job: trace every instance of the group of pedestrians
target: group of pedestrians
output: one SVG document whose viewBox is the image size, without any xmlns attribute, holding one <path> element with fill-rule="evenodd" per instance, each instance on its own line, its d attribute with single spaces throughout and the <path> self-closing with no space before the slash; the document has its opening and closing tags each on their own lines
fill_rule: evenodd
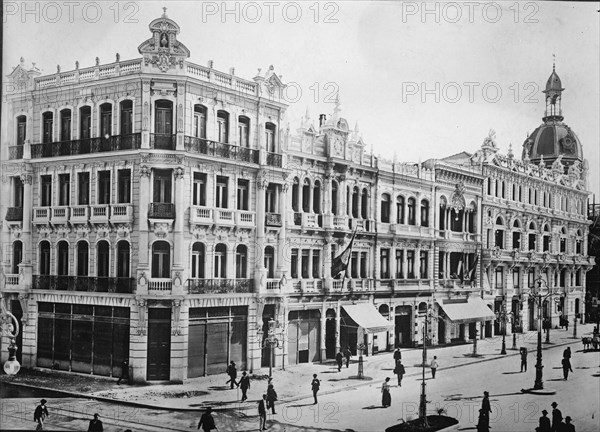
<svg viewBox="0 0 600 432">
<path fill-rule="evenodd" d="M 539 418 L 539 425 L 536 429 L 536 432 L 575 432 L 575 428 L 573 424 L 570 416 L 566 416 L 563 423 L 562 413 L 557 407 L 558 405 L 556 401 L 551 404 L 552 408 L 552 417 L 551 419 L 547 417 L 548 411 L 544 409 L 542 412 L 542 417 Z"/>
<path fill-rule="evenodd" d="M 350 349 L 350 347 L 348 347 L 342 351 L 339 351 L 336 355 L 336 361 L 338 368 L 338 372 L 341 371 L 342 366 L 344 358 L 346 361 L 346 368 L 350 367 L 349 366 L 351 356 L 352 358 L 352 353 Z"/>
<path fill-rule="evenodd" d="M 48 400 L 41 399 L 39 405 L 37 405 L 34 411 L 34 422 L 36 422 L 36 431 L 43 431 L 44 425 L 44 421 L 49 415 L 48 409 L 46 405 Z M 87 432 L 103 432 L 103 423 L 99 418 L 99 414 L 95 413 L 92 420 L 90 420 Z"/>
</svg>

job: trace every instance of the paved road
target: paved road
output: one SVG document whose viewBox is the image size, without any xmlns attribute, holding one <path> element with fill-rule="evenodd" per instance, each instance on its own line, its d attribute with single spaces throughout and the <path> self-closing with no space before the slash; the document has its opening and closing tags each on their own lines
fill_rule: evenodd
<svg viewBox="0 0 600 432">
<path fill-rule="evenodd" d="M 535 376 L 535 354 L 530 352 L 528 373 L 519 373 L 519 356 L 510 356 L 444 370 L 444 365 L 452 359 L 444 359 L 444 350 L 436 350 L 441 365 L 436 379 L 432 381 L 429 369 L 426 380 L 430 414 L 443 407 L 448 414 L 460 419 L 459 430 L 474 430 L 483 390 L 489 390 L 492 407 L 491 423 L 493 432 L 514 431 L 533 431 L 542 408 L 551 411 L 550 402 L 557 401 L 564 415 L 572 416 L 578 432 L 600 430 L 600 352 L 581 353 L 581 343 L 573 340 L 573 373 L 566 382 L 562 380 L 560 361 L 564 347 L 552 346 L 543 352 L 545 386 L 555 388 L 558 394 L 551 396 L 522 395 L 519 389 L 532 387 Z M 417 415 L 421 380 L 414 374 L 420 370 L 409 364 L 402 388 L 392 387 L 392 408 L 382 409 L 380 387 L 383 378 L 388 374 L 395 380 L 388 365 L 382 363 L 380 372 L 366 385 L 320 396 L 318 405 L 312 405 L 312 398 L 277 406 L 277 415 L 269 416 L 269 431 L 380 431 L 404 418 L 413 417 Z M 94 412 L 100 413 L 107 432 L 123 431 L 127 428 L 137 431 L 184 431 L 195 430 L 200 413 L 146 409 L 83 399 L 48 399 L 51 416 L 48 420 L 46 430 L 87 430 L 88 422 Z M 0 426 L 2 430 L 20 429 L 33 430 L 32 412 L 39 398 L 25 399 L 6 399 L 1 401 Z M 242 431 L 259 430 L 255 407 L 241 406 L 214 414 L 220 431 Z M 340 379 L 338 374 L 321 375 L 322 380 Z M 306 381 L 298 393 L 306 394 Z"/>
</svg>

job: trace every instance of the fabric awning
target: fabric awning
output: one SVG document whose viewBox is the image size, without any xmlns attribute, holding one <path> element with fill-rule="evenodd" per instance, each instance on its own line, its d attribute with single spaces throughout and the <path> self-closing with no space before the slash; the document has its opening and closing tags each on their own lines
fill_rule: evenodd
<svg viewBox="0 0 600 432">
<path fill-rule="evenodd" d="M 389 321 L 381 315 L 377 309 L 371 303 L 359 303 L 361 304 L 349 305 L 342 305 L 342 307 L 356 323 L 356 324 L 364 329 L 366 333 L 378 333 L 393 330 L 395 326 L 394 323 Z"/>
<path fill-rule="evenodd" d="M 475 297 L 473 298 L 469 298 L 468 301 L 456 302 L 449 302 L 446 300 L 442 303 L 439 304 L 444 312 L 453 323 L 465 323 L 482 321 L 495 320 L 495 315 L 491 309 L 487 306 L 481 298 Z"/>
</svg>

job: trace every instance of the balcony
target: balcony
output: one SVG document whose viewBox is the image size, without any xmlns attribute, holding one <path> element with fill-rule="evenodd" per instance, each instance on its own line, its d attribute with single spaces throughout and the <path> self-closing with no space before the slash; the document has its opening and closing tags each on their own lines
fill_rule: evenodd
<svg viewBox="0 0 600 432">
<path fill-rule="evenodd" d="M 342 216 L 334 215 L 333 218 L 333 227 L 334 229 L 343 230 L 347 229 L 348 225 L 348 217 L 346 216 Z"/>
<path fill-rule="evenodd" d="M 100 137 L 86 139 L 63 141 L 31 145 L 31 155 L 32 159 L 52 157 L 59 157 L 107 152 L 125 150 L 139 149 L 141 146 L 141 133 L 125 135 L 117 135 L 106 138 Z"/>
<path fill-rule="evenodd" d="M 172 288 L 172 282 L 170 278 L 151 278 L 148 283 L 148 289 L 149 293 L 162 294 L 169 294 Z"/>
<path fill-rule="evenodd" d="M 266 213 L 265 216 L 265 224 L 266 226 L 277 227 L 282 227 L 282 217 L 280 213 Z"/>
<path fill-rule="evenodd" d="M 33 289 L 69 291 L 94 292 L 130 294 L 134 292 L 135 282 L 134 278 L 118 277 L 120 278 L 106 277 L 74 276 L 38 275 L 33 275 Z"/>
<path fill-rule="evenodd" d="M 50 220 L 51 212 L 51 207 L 35 207 L 33 210 L 33 223 L 36 224 L 49 224 Z"/>
<path fill-rule="evenodd" d="M 251 279 L 188 279 L 187 283 L 188 285 L 188 294 L 217 294 L 240 293 L 250 293 L 254 292 L 254 281 Z"/>
<path fill-rule="evenodd" d="M 273 292 L 271 293 L 279 292 L 280 289 L 281 279 L 267 279 L 266 284 L 266 288 L 268 292 Z"/>
<path fill-rule="evenodd" d="M 375 222 L 371 220 L 367 219 L 348 218 L 348 225 L 349 229 L 353 230 L 357 230 L 359 232 L 374 232 L 375 226 Z"/>
<path fill-rule="evenodd" d="M 171 203 L 149 203 L 148 218 L 153 219 L 175 219 L 175 204 Z"/>
<path fill-rule="evenodd" d="M 90 207 L 91 211 L 90 222 L 94 224 L 107 224 L 109 220 L 109 205 L 96 205 Z"/>
<path fill-rule="evenodd" d="M 23 159 L 23 150 L 24 146 L 22 145 L 17 145 L 15 146 L 10 146 L 9 149 L 9 160 L 14 160 Z"/>
<path fill-rule="evenodd" d="M 133 206 L 128 204 L 114 204 L 110 206 L 110 223 L 132 223 L 134 218 L 133 215 Z"/>
<path fill-rule="evenodd" d="M 89 217 L 89 206 L 72 206 L 71 209 L 71 213 L 70 222 L 74 224 L 87 224 Z"/>
<path fill-rule="evenodd" d="M 197 137 L 185 136 L 184 139 L 184 146 L 185 150 L 191 153 L 201 154 L 221 158 L 230 159 L 258 164 L 259 160 L 259 154 L 257 150 L 213 141 Z"/>
<path fill-rule="evenodd" d="M 372 283 L 371 285 L 372 280 L 368 279 L 351 279 L 349 285 L 349 290 L 352 292 L 362 292 L 371 291 L 372 289 Z"/>
<path fill-rule="evenodd" d="M 211 225 L 213 222 L 212 208 L 193 206 L 190 209 L 190 224 L 200 224 Z"/>
<path fill-rule="evenodd" d="M 300 226 L 304 229 L 311 228 L 322 227 L 323 223 L 323 219 L 322 215 L 318 214 L 299 212 L 301 213 L 294 213 L 294 225 Z"/>
<path fill-rule="evenodd" d="M 14 288 L 18 287 L 19 283 L 19 274 L 5 274 L 5 286 L 8 288 Z"/>
<path fill-rule="evenodd" d="M 70 207 L 66 206 L 59 206 L 55 207 L 52 207 L 52 213 L 51 220 L 53 224 L 65 224 L 68 222 L 70 213 Z"/>
<path fill-rule="evenodd" d="M 168 134 L 150 134 L 150 149 L 169 150 L 176 150 L 176 135 Z"/>
<path fill-rule="evenodd" d="M 13 222 L 23 221 L 23 208 L 21 207 L 9 207 L 6 214 L 5 219 L 6 221 Z"/>
<path fill-rule="evenodd" d="M 283 162 L 283 158 L 281 154 L 273 153 L 269 152 L 266 156 L 266 165 L 274 167 L 281 168 Z"/>
<path fill-rule="evenodd" d="M 214 209 L 214 220 L 215 224 L 220 225 L 235 225 L 234 211 L 230 210 Z"/>
<path fill-rule="evenodd" d="M 241 211 L 237 211 L 236 216 L 236 225 L 244 227 L 253 228 L 255 227 L 255 215 L 253 212 Z"/>
</svg>

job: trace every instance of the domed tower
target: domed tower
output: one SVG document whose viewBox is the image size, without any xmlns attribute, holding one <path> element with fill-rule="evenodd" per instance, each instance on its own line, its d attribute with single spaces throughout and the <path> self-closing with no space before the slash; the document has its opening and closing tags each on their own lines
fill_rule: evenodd
<svg viewBox="0 0 600 432">
<path fill-rule="evenodd" d="M 582 164 L 584 160 L 581 143 L 572 129 L 563 122 L 561 103 L 563 89 L 561 81 L 553 66 L 553 71 L 547 81 L 546 88 L 543 92 L 545 94 L 546 106 L 543 122 L 524 142 L 522 160 L 528 159 L 533 163 L 538 164 L 542 159 L 546 166 L 551 166 L 557 160 L 564 168 L 565 172 L 577 161 Z"/>
</svg>

